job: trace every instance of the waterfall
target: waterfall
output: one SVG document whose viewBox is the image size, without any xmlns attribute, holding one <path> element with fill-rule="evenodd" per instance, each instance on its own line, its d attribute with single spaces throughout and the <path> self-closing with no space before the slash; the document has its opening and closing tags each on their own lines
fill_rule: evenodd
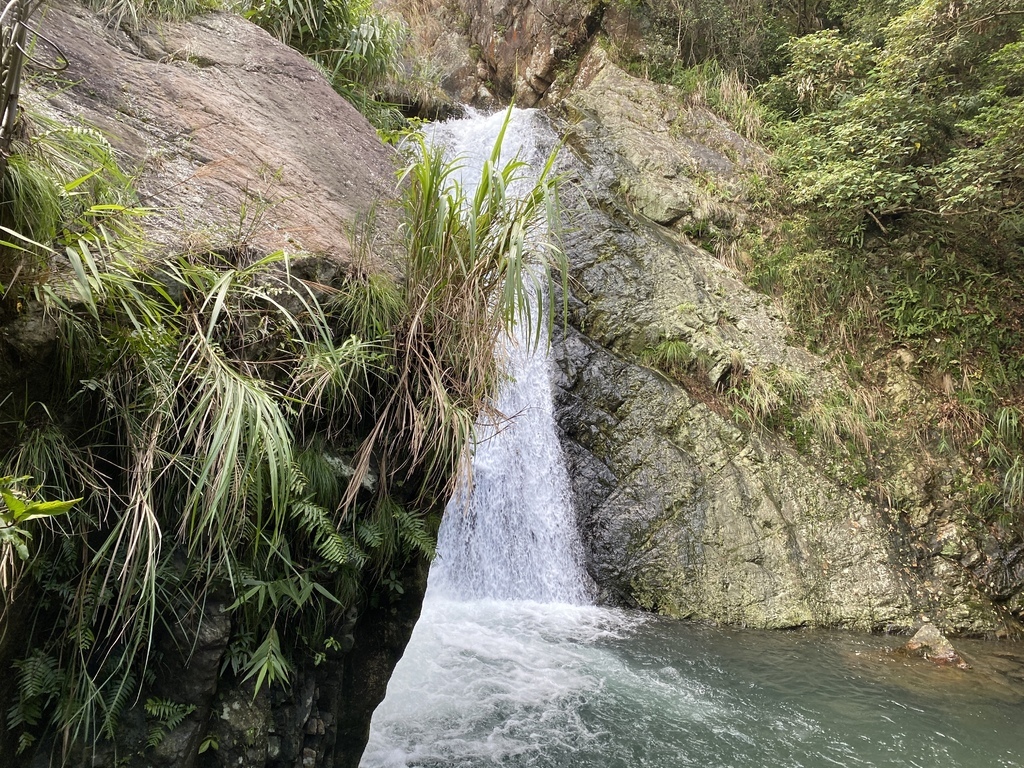
<svg viewBox="0 0 1024 768">
<path fill-rule="evenodd" d="M 573 516 L 569 482 L 553 419 L 552 364 L 544 344 L 529 344 L 522 329 L 503 342 L 509 377 L 493 402 L 503 420 L 479 424 L 472 459 L 472 475 L 447 505 L 421 616 L 404 657 L 394 671 L 387 697 L 375 713 L 363 767 L 468 764 L 537 749 L 536 736 L 521 732 L 531 722 L 521 714 L 533 710 L 547 721 L 546 728 L 572 733 L 576 696 L 594 686 L 587 655 L 578 651 L 623 620 L 588 604 L 591 585 L 583 564 L 583 553 Z M 488 116 L 473 113 L 469 118 L 431 126 L 427 139 L 461 161 L 461 182 L 469 195 L 503 125 L 504 113 Z M 501 152 L 504 163 L 517 157 L 539 172 L 556 140 L 543 116 L 533 110 L 513 110 Z M 521 186 L 532 186 L 533 179 L 523 176 Z M 553 636 L 569 641 L 553 645 Z"/>
<path fill-rule="evenodd" d="M 448 505 L 439 535 L 438 556 L 430 575 L 430 589 L 455 598 L 485 598 L 580 604 L 586 602 L 588 578 L 583 565 L 583 554 L 573 517 L 568 477 L 554 425 L 550 361 L 543 344 L 531 345 L 522 329 L 504 343 L 510 378 L 495 400 L 496 410 L 507 418 L 496 423 L 478 425 L 471 476 Z M 471 195 L 475 181 L 505 120 L 503 113 L 441 124 L 433 128 L 430 140 L 463 161 L 461 182 Z M 541 116 L 533 111 L 515 110 L 511 115 L 501 156 L 506 160 L 517 157 L 535 168 L 544 162 L 555 137 Z M 534 181 L 525 174 L 522 186 Z"/>
<path fill-rule="evenodd" d="M 511 378 L 497 398 L 496 407 L 509 420 L 478 425 L 478 440 L 472 461 L 471 485 L 463 487 L 448 505 L 439 535 L 438 556 L 430 575 L 431 589 L 455 598 L 485 598 L 583 604 L 588 599 L 582 549 L 573 519 L 568 478 L 554 426 L 550 363 L 544 349 L 532 349 L 520 333 L 506 344 Z"/>
</svg>

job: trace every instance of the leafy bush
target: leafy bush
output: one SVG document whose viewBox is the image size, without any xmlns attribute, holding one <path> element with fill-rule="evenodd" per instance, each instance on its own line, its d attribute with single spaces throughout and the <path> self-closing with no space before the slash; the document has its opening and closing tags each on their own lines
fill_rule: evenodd
<svg viewBox="0 0 1024 768">
<path fill-rule="evenodd" d="M 890 228 L 976 236 L 993 230 L 1007 239 L 999 246 L 1011 253 L 1020 246 L 1021 197 L 1024 181 L 1013 158 L 1021 151 L 1022 107 L 1019 25 L 1006 0 L 981 0 L 953 8 L 935 0 L 924 0 L 883 28 L 884 44 L 877 50 L 866 40 L 844 40 L 834 29 L 790 42 L 794 62 L 788 71 L 765 86 L 765 95 L 778 109 L 801 117 L 790 126 L 783 123 L 778 136 L 791 174 L 797 201 L 825 212 L 820 219 L 841 241 L 858 241 L 870 225 L 887 235 Z"/>
<path fill-rule="evenodd" d="M 1024 53 L 1020 10 L 1007 0 L 967 0 L 951 4 L 934 0 L 895 3 L 867 1 L 836 4 L 846 28 L 812 33 L 787 44 L 790 66 L 761 89 L 761 96 L 778 112 L 769 131 L 778 154 L 783 189 L 777 210 L 788 219 L 764 241 L 754 244 L 752 279 L 781 294 L 804 331 L 823 347 L 854 346 L 868 359 L 888 345 L 910 349 L 915 368 L 943 402 L 933 422 L 918 433 L 939 449 L 973 452 L 974 483 L 992 489 L 974 500 L 980 512 L 990 507 L 1018 510 L 1019 451 L 991 446 L 1015 444 L 989 440 L 1001 409 L 1016 405 L 1024 394 L 1024 294 L 1017 276 L 1024 263 L 1024 182 L 1020 160 L 1024 153 Z"/>
<path fill-rule="evenodd" d="M 875 49 L 868 41 L 843 39 L 838 30 L 829 29 L 792 39 L 784 45 L 789 61 L 783 73 L 772 79 L 763 90 L 765 101 L 787 115 L 800 116 L 838 106 L 852 88 L 862 84 L 874 63 Z"/>
<path fill-rule="evenodd" d="M 800 26 L 799 14 L 791 14 L 788 5 L 784 10 L 763 0 L 730 0 L 726 2 L 710 2 L 706 0 L 651 0 L 639 3 L 622 0 L 621 5 L 626 7 L 641 29 L 641 39 L 617 51 L 633 69 L 654 80 L 665 82 L 671 79 L 673 70 L 714 62 L 726 70 L 738 71 L 743 80 L 765 78 L 774 67 L 776 50 L 790 32 L 796 32 Z M 821 3 L 805 3 L 804 8 L 815 7 Z"/>
</svg>

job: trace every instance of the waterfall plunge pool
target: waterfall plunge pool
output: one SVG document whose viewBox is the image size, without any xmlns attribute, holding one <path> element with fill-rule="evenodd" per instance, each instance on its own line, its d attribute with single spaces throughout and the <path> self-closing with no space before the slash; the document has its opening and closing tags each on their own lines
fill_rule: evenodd
<svg viewBox="0 0 1024 768">
<path fill-rule="evenodd" d="M 362 768 L 482 768 L 487 765 L 526 768 L 824 768 L 828 766 L 864 766 L 900 768 L 986 768 L 1024 766 L 1024 694 L 1004 674 L 1024 675 L 1024 660 L 1011 644 L 958 643 L 975 668 L 969 671 L 940 667 L 887 652 L 899 639 L 826 631 L 778 632 L 722 629 L 587 606 L 487 600 L 462 601 L 432 595 L 375 720 Z"/>
</svg>

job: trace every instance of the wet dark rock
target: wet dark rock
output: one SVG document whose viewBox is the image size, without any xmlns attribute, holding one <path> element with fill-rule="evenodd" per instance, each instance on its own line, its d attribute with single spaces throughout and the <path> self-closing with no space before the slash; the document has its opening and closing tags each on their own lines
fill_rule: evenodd
<svg viewBox="0 0 1024 768">
<path fill-rule="evenodd" d="M 24 391 L 27 386 L 39 400 L 44 400 L 54 382 L 54 371 L 57 366 L 58 330 L 55 320 L 46 314 L 38 304 L 25 303 L 15 316 L 0 324 L 0 393 Z"/>
<path fill-rule="evenodd" d="M 197 607 L 185 619 L 159 640 L 161 664 L 152 694 L 157 697 L 195 708 L 178 727 L 167 732 L 161 741 L 145 758 L 152 768 L 192 768 L 207 731 L 218 683 L 219 673 L 230 636 L 231 624 L 227 609 L 230 599 L 209 599 L 201 612 Z"/>
<path fill-rule="evenodd" d="M 969 669 L 970 665 L 966 663 L 947 638 L 932 623 L 924 623 L 909 641 L 900 647 L 899 651 L 908 655 L 921 657 L 940 665 L 949 665 L 964 669 Z"/>
<path fill-rule="evenodd" d="M 209 730 L 219 749 L 205 753 L 196 764 L 200 768 L 243 765 L 247 768 L 357 768 L 368 736 L 372 713 L 384 696 L 391 672 L 400 659 L 418 617 L 426 585 L 427 563 L 417 559 L 408 563 L 398 576 L 404 591 L 394 599 L 383 597 L 340 616 L 329 634 L 342 639 L 340 650 L 330 650 L 318 664 L 310 663 L 297 672 L 289 688 L 264 689 L 254 698 L 252 682 L 223 686 L 214 703 Z"/>
</svg>

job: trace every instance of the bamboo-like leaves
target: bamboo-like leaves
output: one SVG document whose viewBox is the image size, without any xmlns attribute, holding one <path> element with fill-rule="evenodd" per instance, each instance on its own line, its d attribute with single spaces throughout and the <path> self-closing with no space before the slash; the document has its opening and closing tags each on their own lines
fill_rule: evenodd
<svg viewBox="0 0 1024 768">
<path fill-rule="evenodd" d="M 59 705 L 27 686 L 20 709 L 45 708 L 72 739 L 111 733 L 121 708 L 139 691 L 155 628 L 198 609 L 213 593 L 231 592 L 234 624 L 230 667 L 257 686 L 287 681 L 296 647 L 323 649 L 331 610 L 352 605 L 361 590 L 376 584 L 400 593 L 399 571 L 409 558 L 432 556 L 437 512 L 502 371 L 496 341 L 517 322 L 530 323 L 532 343 L 540 343 L 543 327 L 528 304 L 542 296 L 552 268 L 563 269 L 561 254 L 539 232 L 557 219 L 551 161 L 524 195 L 514 194 L 525 166 L 519 160 L 502 165 L 499 142 L 488 160 L 481 185 L 471 198 L 453 179 L 454 165 L 420 143 L 420 159 L 406 172 L 408 271 L 401 286 L 386 276 L 352 276 L 315 289 L 295 277 L 285 253 L 241 262 L 212 254 L 154 261 L 121 256 L 123 224 L 132 213 L 115 202 L 99 203 L 89 215 L 92 225 L 50 244 L 28 242 L 10 227 L 5 240 L 69 259 L 68 281 L 42 289 L 64 335 L 63 377 L 75 416 L 54 424 L 46 408 L 21 429 L 6 464 L 39 474 L 48 498 L 72 498 L 89 489 L 64 526 L 82 535 L 50 542 L 52 570 L 38 586 L 65 614 L 53 640 L 40 641 L 61 666 Z M 85 194 L 99 179 L 86 171 L 67 184 L 66 195 Z M 339 440 L 366 437 L 354 456 Z"/>
<path fill-rule="evenodd" d="M 439 148 L 431 148 L 422 136 L 412 139 L 416 158 L 403 173 L 407 262 L 405 285 L 406 318 L 396 339 L 397 371 L 391 395 L 379 413 L 375 426 L 361 448 L 346 503 L 351 506 L 374 455 L 388 478 L 407 478 L 419 472 L 424 488 L 453 487 L 457 464 L 472 436 L 475 417 L 485 409 L 499 377 L 501 364 L 495 353 L 499 338 L 518 324 L 526 326 L 531 344 L 540 344 L 542 331 L 549 331 L 553 312 L 537 312 L 531 303 L 553 298 L 548 286 L 553 268 L 566 278 L 565 259 L 557 244 L 558 206 L 553 152 L 531 185 L 524 180 L 525 164 L 517 159 L 501 164 L 501 145 L 512 114 L 510 109 L 483 169 L 475 193 L 470 197 L 454 176 L 459 161 L 446 161 Z"/>
<path fill-rule="evenodd" d="M 115 487 L 96 477 L 98 494 L 90 499 L 104 537 L 85 572 L 80 590 L 102 596 L 79 606 L 82 627 L 103 626 L 105 635 L 78 656 L 70 716 L 81 734 L 107 723 L 106 679 L 126 680 L 126 670 L 135 668 L 137 654 L 147 655 L 152 633 L 168 604 L 165 588 L 168 551 L 187 559 L 194 600 L 217 582 L 238 588 L 240 576 L 256 568 L 270 584 L 299 577 L 285 531 L 306 528 L 301 512 L 307 491 L 296 463 L 297 431 L 306 420 L 344 424 L 356 409 L 357 391 L 364 391 L 382 354 L 379 345 L 352 337 L 336 338 L 336 322 L 326 313 L 313 289 L 291 275 L 286 255 L 278 253 L 241 268 L 216 257 L 159 262 L 127 261 L 93 238 L 68 249 L 74 275 L 71 286 L 48 288 L 50 303 L 74 338 L 95 338 L 91 353 L 71 364 L 90 367 L 84 392 L 100 398 L 106 421 L 93 428 L 114 445 L 124 482 Z M 366 556 L 321 511 L 309 554 L 332 566 L 358 570 Z M 245 667 L 265 683 L 280 680 L 288 664 L 266 666 L 282 658 L 270 634 Z M 103 669 L 113 648 L 125 648 L 105 677 L 89 670 L 99 664 Z M 309 575 L 300 578 L 325 599 L 335 600 L 331 592 Z M 255 609 L 250 616 L 253 628 L 267 633 L 264 612 Z M 87 314 L 82 318 L 63 295 L 75 295 Z M 97 495 L 109 501 L 96 508 Z M 79 328 L 94 325 L 94 334 Z"/>
</svg>

